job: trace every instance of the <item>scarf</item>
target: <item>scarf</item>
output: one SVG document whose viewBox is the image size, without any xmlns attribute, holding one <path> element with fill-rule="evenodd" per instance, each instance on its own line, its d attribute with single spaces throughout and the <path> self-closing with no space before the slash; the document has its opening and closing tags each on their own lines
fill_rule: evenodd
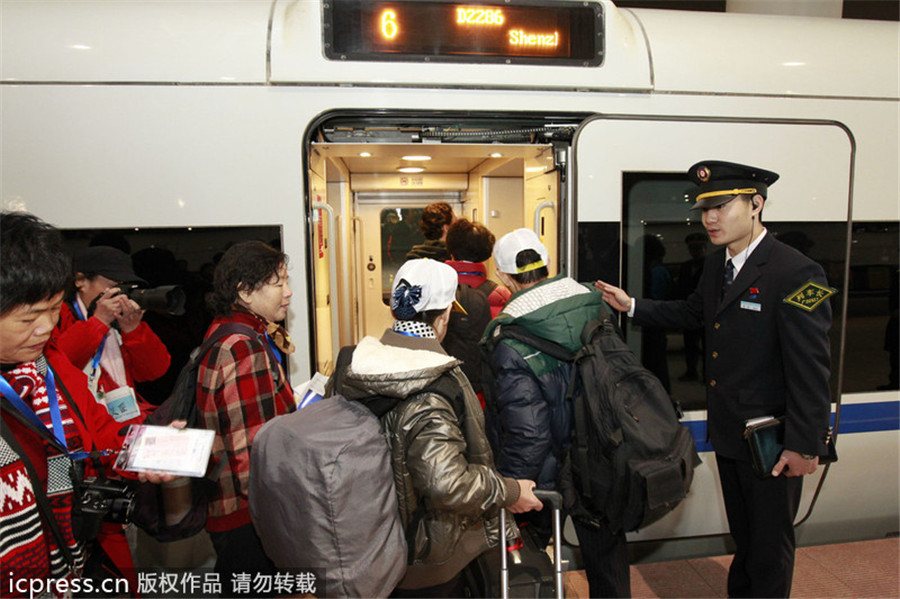
<svg viewBox="0 0 900 599">
<path fill-rule="evenodd" d="M 278 348 L 285 354 L 290 354 L 295 351 L 295 347 L 291 340 L 291 337 L 285 328 L 277 323 L 268 322 L 263 319 L 266 324 L 266 330 L 270 337 Z"/>
<path fill-rule="evenodd" d="M 290 335 L 285 328 L 277 323 L 273 323 L 239 304 L 232 304 L 232 311 L 240 312 L 251 315 L 262 322 L 265 326 L 266 332 L 275 344 L 285 355 L 295 352 L 295 347 L 291 340 Z"/>
<path fill-rule="evenodd" d="M 73 499 L 73 488 L 70 474 L 71 462 L 68 457 L 62 454 L 53 446 L 45 442 L 44 444 L 47 454 L 48 477 L 45 490 L 54 515 L 64 539 L 74 557 L 79 568 L 84 562 L 83 545 L 75 539 L 72 527 L 71 514 Z M 51 433 L 53 429 L 49 406 L 49 399 L 44 374 L 48 366 L 43 355 L 38 360 L 19 364 L 2 374 L 26 405 L 30 407 Z M 61 390 L 57 388 L 61 418 L 69 452 L 81 451 L 84 446 L 82 440 Z M 45 532 L 44 538 L 50 553 L 49 558 L 49 568 L 53 577 L 65 576 L 67 569 L 62 555 L 52 534 Z"/>
<path fill-rule="evenodd" d="M 397 320 L 393 322 L 392 330 L 401 334 L 424 338 L 436 338 L 436 334 L 432 326 L 421 321 L 401 320 Z"/>
</svg>

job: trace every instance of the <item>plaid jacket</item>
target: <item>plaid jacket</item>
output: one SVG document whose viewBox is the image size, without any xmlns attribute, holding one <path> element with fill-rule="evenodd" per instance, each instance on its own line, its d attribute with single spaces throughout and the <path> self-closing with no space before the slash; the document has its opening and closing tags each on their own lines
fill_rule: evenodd
<svg viewBox="0 0 900 599">
<path fill-rule="evenodd" d="M 248 325 L 259 333 L 257 339 L 238 334 L 228 335 L 214 345 L 199 367 L 197 401 L 204 428 L 216 431 L 213 449 L 214 454 L 224 451 L 228 461 L 218 479 L 218 490 L 209 505 L 207 529 L 213 532 L 227 531 L 250 523 L 248 496 L 249 482 L 250 448 L 255 435 L 265 423 L 276 416 L 288 413 L 294 410 L 293 392 L 281 365 L 268 357 L 265 345 L 265 323 L 249 313 L 233 312 L 230 316 L 218 316 L 210 326 L 207 335 L 226 322 L 236 322 Z"/>
</svg>

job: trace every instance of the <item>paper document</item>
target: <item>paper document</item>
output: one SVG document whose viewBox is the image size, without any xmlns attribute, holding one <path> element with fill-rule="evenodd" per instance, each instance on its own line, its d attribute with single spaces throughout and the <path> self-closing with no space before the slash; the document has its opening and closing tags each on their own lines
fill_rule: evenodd
<svg viewBox="0 0 900 599">
<path fill-rule="evenodd" d="M 211 430 L 195 429 L 178 429 L 166 426 L 132 425 L 125 439 L 123 448 L 116 461 L 116 469 L 135 472 L 154 471 L 190 477 L 203 477 L 206 473 L 215 433 Z"/>
<path fill-rule="evenodd" d="M 311 380 L 299 386 L 294 388 L 294 399 L 296 408 L 299 409 L 316 402 L 323 398 L 325 394 L 325 386 L 329 378 L 318 372 L 316 372 Z"/>
</svg>

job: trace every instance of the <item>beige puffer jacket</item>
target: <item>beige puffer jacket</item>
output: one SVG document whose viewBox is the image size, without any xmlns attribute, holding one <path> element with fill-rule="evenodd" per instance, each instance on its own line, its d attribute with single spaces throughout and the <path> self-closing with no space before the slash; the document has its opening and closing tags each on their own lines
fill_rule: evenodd
<svg viewBox="0 0 900 599">
<path fill-rule="evenodd" d="M 399 588 L 415 589 L 447 582 L 485 549 L 498 546 L 498 507 L 512 505 L 518 499 L 519 489 L 515 480 L 502 477 L 494 468 L 492 453 L 485 434 L 483 415 L 474 392 L 459 367 L 459 361 L 445 354 L 437 340 L 403 336 L 390 330 L 380 339 L 365 337 L 354 351 L 350 367 L 342 378 L 342 392 L 349 400 L 376 395 L 407 398 L 382 418 L 382 425 L 390 445 L 395 483 L 403 525 L 409 527 L 420 498 L 424 499 L 426 511 L 418 526 L 415 545 L 415 558 Z M 464 389 L 466 413 L 461 427 L 449 402 L 438 394 L 419 392 L 447 371 Z M 518 533 L 511 527 L 507 534 L 513 538 Z"/>
</svg>

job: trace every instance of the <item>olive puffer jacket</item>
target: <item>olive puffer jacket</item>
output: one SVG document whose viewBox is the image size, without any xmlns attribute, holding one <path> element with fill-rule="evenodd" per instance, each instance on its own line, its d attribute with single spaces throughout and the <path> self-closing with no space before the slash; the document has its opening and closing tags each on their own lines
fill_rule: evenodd
<svg viewBox="0 0 900 599">
<path fill-rule="evenodd" d="M 415 558 L 399 588 L 415 589 L 447 582 L 487 548 L 498 545 L 498 508 L 511 505 L 518 500 L 519 488 L 516 480 L 501 477 L 493 466 L 493 456 L 485 435 L 483 417 L 477 398 L 459 367 L 459 362 L 445 353 L 436 339 L 409 337 L 387 330 L 381 340 L 365 337 L 354 350 L 350 366 L 341 378 L 342 392 L 347 399 L 360 399 L 374 395 L 403 398 L 399 404 L 382 417 L 382 426 L 389 441 L 394 479 L 403 526 L 410 526 L 420 500 L 424 501 L 425 513 L 418 525 L 415 543 Z M 422 391 L 446 372 L 464 389 L 465 414 L 458 418 L 449 402 L 441 395 Z"/>
<path fill-rule="evenodd" d="M 489 359 L 494 382 L 486 404 L 487 433 L 496 456 L 498 469 L 502 475 L 535 480 L 539 489 L 555 489 L 560 465 L 558 457 L 569 447 L 573 422 L 572 406 L 565 400 L 573 364 L 559 361 L 518 341 L 503 339 L 493 350 Z M 609 312 L 599 293 L 563 275 L 559 275 L 513 294 L 500 315 L 489 323 L 482 343 L 486 343 L 498 327 L 508 323 L 520 325 L 533 335 L 556 342 L 574 352 L 582 346 L 581 335 L 585 324 Z"/>
</svg>

